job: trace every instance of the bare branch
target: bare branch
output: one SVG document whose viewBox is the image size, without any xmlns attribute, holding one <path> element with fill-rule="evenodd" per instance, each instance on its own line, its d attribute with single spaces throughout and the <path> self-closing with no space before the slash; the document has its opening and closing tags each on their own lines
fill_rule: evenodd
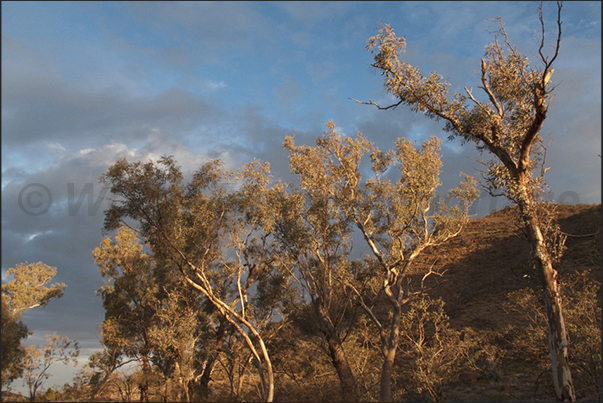
<svg viewBox="0 0 603 403">
<path fill-rule="evenodd" d="M 556 43 L 554 56 L 553 57 L 550 62 L 551 65 L 554 62 L 558 55 L 560 46 L 560 42 L 562 34 L 562 28 L 561 13 L 562 7 L 563 5 L 561 1 L 557 2 L 558 7 L 557 20 L 558 30 Z"/>
<path fill-rule="evenodd" d="M 382 334 L 382 339 L 386 336 L 383 332 L 383 326 L 373 312 L 371 308 L 366 305 L 363 298 L 360 293 L 352 284 L 346 283 L 345 286 L 349 287 L 356 295 L 357 296 L 361 306 L 369 316 L 374 323 Z"/>
<path fill-rule="evenodd" d="M 478 106 L 482 107 L 482 104 L 473 97 L 472 93 L 472 89 L 468 89 L 467 87 L 464 87 L 465 90 L 471 100 Z"/>
<path fill-rule="evenodd" d="M 563 4 L 559 0 L 557 4 L 558 9 L 557 14 L 557 35 L 554 54 L 550 61 L 548 55 L 544 56 L 543 50 L 545 43 L 545 26 L 542 8 L 542 2 L 540 2 L 539 9 L 539 18 L 541 26 L 541 40 L 539 46 L 538 52 L 544 65 L 542 83 L 543 91 L 546 91 L 546 86 L 554 69 L 550 69 L 557 57 L 559 52 L 562 30 L 561 11 Z"/>
<path fill-rule="evenodd" d="M 541 25 L 541 39 L 539 47 L 538 52 L 541 58 L 545 65 L 545 71 L 548 64 L 548 56 L 545 56 L 542 52 L 543 47 L 544 49 L 545 41 L 545 25 L 543 17 L 542 0 L 539 4 L 539 18 Z"/>
<path fill-rule="evenodd" d="M 501 118 L 503 117 L 503 111 L 501 107 L 491 89 L 488 83 L 487 76 L 487 72 L 485 60 L 481 58 L 481 66 L 482 74 L 481 79 L 483 86 L 484 91 L 486 92 L 492 104 L 493 104 L 497 111 L 498 116 Z"/>
<path fill-rule="evenodd" d="M 375 256 L 379 261 L 382 267 L 383 267 L 387 272 L 389 268 L 382 254 L 377 247 L 373 241 L 370 237 L 370 235 L 363 224 L 359 221 L 356 221 L 357 224 L 363 235 L 365 239 L 369 245 L 372 251 Z"/>
<path fill-rule="evenodd" d="M 403 100 L 401 100 L 395 104 L 390 105 L 386 107 L 383 107 L 378 104 L 377 103 L 370 100 L 367 102 L 360 101 L 353 98 L 348 98 L 358 103 L 366 105 L 373 105 L 377 107 L 378 109 L 382 110 L 395 109 L 395 108 L 403 103 Z"/>
<path fill-rule="evenodd" d="M 442 272 L 437 272 L 433 271 L 433 268 L 435 264 L 439 259 L 439 258 L 440 257 L 436 258 L 430 267 L 429 271 L 424 275 L 421 281 L 421 290 L 424 290 L 424 282 L 430 275 L 434 274 L 440 277 L 444 275 L 443 274 L 448 270 L 446 270 Z"/>
</svg>

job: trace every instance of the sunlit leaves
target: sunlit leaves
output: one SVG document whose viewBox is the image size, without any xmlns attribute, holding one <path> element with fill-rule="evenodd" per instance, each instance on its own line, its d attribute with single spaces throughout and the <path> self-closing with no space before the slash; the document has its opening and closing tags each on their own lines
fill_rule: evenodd
<svg viewBox="0 0 603 403">
<path fill-rule="evenodd" d="M 508 180 L 519 181 L 518 175 L 527 176 L 522 185 L 537 191 L 540 179 L 532 178 L 532 172 L 536 165 L 544 163 L 542 156 L 544 152 L 538 132 L 546 114 L 549 90 L 541 87 L 545 79 L 543 75 L 550 67 L 545 60 L 545 69 L 530 66 L 529 60 L 520 54 L 509 44 L 501 20 L 500 29 L 494 42 L 487 46 L 481 68 L 481 89 L 489 102 L 478 101 L 471 90 L 466 88 L 467 94 L 448 94 L 449 85 L 440 74 L 433 72 L 427 77 L 422 76 L 419 69 L 400 59 L 406 45 L 404 38 L 397 38 L 392 28 L 385 24 L 376 36 L 369 39 L 367 49 L 376 54 L 374 66 L 385 76 L 384 85 L 399 101 L 391 106 L 379 108 L 386 109 L 403 104 L 436 120 L 443 118 L 446 122 L 445 129 L 452 133 L 451 137 L 458 137 L 464 142 L 474 142 L 479 150 L 489 150 L 498 158 L 509 174 L 505 174 L 496 167 L 487 174 L 491 190 L 502 188 L 510 198 L 516 198 L 515 187 L 509 185 Z M 504 38 L 503 44 L 498 41 L 499 36 Z M 528 185 L 526 181 L 535 182 Z M 468 104 L 469 98 L 473 104 Z"/>
<path fill-rule="evenodd" d="M 47 286 L 58 270 L 41 262 L 30 264 L 26 262 L 17 264 L 15 268 L 9 268 L 7 272 L 7 276 L 12 276 L 12 280 L 2 285 L 2 293 L 7 299 L 12 314 L 18 317 L 26 310 L 39 306 L 45 306 L 53 298 L 57 298 L 61 297 L 66 286 L 64 283 L 57 283 Z"/>
</svg>

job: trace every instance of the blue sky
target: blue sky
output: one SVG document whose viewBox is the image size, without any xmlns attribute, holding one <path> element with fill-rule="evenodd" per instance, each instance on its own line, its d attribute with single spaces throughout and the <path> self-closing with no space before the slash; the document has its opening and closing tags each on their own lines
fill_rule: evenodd
<svg viewBox="0 0 603 403">
<path fill-rule="evenodd" d="M 453 91 L 480 85 L 477 70 L 486 45 L 493 40 L 494 23 L 487 21 L 501 15 L 512 43 L 533 62 L 537 51 L 536 38 L 539 29 L 538 2 L 414 2 L 2 2 L 2 274 L 17 263 L 42 261 L 59 269 L 56 280 L 68 284 L 64 298 L 26 313 L 24 320 L 34 334 L 26 343 L 42 344 L 46 333 L 56 332 L 81 342 L 83 360 L 98 347 L 99 327 L 104 315 L 100 298 L 93 294 L 104 283 L 93 262 L 91 251 L 100 243 L 105 202 L 89 211 L 87 197 L 95 201 L 102 191 L 97 178 L 120 156 L 135 162 L 171 153 L 189 174 L 208 159 L 221 158 L 231 170 L 255 158 L 270 161 L 275 177 L 288 176 L 287 157 L 281 146 L 285 136 L 295 133 L 297 143 L 312 144 L 332 118 L 344 133 L 354 135 L 359 131 L 383 149 L 391 148 L 399 135 L 421 142 L 434 134 L 446 141 L 443 125 L 402 108 L 386 112 L 353 102 L 350 98 L 387 103 L 393 101 L 383 90 L 381 77 L 370 67 L 372 56 L 365 48 L 368 39 L 379 31 L 379 22 L 391 25 L 408 42 L 404 58 L 426 74 L 435 70 L 451 82 Z M 601 203 L 601 2 L 566 2 L 562 12 L 564 34 L 552 82 L 558 85 L 542 133 L 549 146 L 547 179 L 555 202 Z M 461 146 L 457 140 L 443 142 L 442 192 L 458 183 L 460 170 L 475 175 L 479 166 L 471 158 L 481 158 L 471 145 Z M 19 195 L 27 184 L 41 184 L 53 197 L 47 213 L 28 215 L 19 204 Z M 473 211 L 479 217 L 505 205 L 505 201 L 482 198 Z M 555 26 L 556 3 L 544 2 L 548 36 Z M 48 384 L 69 382 L 73 372 L 58 366 Z M 36 193 L 28 199 L 32 208 L 45 202 L 45 193 Z M 78 211 L 72 195 L 70 207 L 69 188 L 82 202 Z"/>
</svg>

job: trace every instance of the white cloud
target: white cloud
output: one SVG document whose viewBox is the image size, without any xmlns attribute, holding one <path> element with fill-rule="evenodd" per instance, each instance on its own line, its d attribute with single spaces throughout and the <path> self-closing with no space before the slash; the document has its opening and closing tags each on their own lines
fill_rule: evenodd
<svg viewBox="0 0 603 403">
<path fill-rule="evenodd" d="M 205 86 L 211 90 L 216 90 L 227 87 L 226 83 L 223 81 L 216 82 L 209 80 L 208 80 Z"/>
<path fill-rule="evenodd" d="M 47 142 L 46 145 L 49 149 L 54 150 L 59 152 L 63 152 L 66 151 L 66 148 L 59 143 L 57 142 Z"/>
</svg>

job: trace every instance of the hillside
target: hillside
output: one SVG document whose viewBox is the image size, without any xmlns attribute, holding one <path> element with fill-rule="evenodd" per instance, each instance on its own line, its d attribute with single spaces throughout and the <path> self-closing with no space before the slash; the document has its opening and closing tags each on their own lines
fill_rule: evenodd
<svg viewBox="0 0 603 403">
<path fill-rule="evenodd" d="M 424 280 L 431 300 L 443 299 L 450 331 L 441 331 L 439 342 L 434 342 L 434 325 L 425 321 L 424 333 L 409 342 L 408 323 L 403 324 L 394 372 L 394 401 L 432 401 L 436 399 L 425 387 L 428 377 L 438 400 L 445 401 L 555 401 L 547 346 L 546 323 L 540 298 L 540 287 L 533 275 L 528 244 L 517 224 L 516 209 L 507 208 L 485 217 L 471 220 L 459 236 L 436 248 L 424 251 L 412 267 L 410 288 L 416 291 L 424 274 L 433 266 L 433 271 L 444 272 L 442 276 L 433 275 Z M 561 230 L 568 234 L 565 253 L 560 263 L 560 270 L 566 323 L 570 340 L 570 359 L 578 401 L 600 401 L 601 347 L 600 315 L 601 253 L 601 205 L 558 205 L 557 209 Z M 339 401 L 337 376 L 320 344 L 320 337 L 309 315 L 271 345 L 278 380 L 277 395 L 280 401 Z M 344 347 L 356 375 L 363 402 L 378 400 L 379 374 L 382 358 L 379 352 L 380 342 L 372 324 L 367 318 L 358 322 L 354 337 L 348 337 Z M 389 302 L 382 294 L 375 302 L 375 314 L 384 320 L 389 310 Z M 424 336 L 424 343 L 418 349 L 414 343 Z M 439 322 L 440 330 L 447 325 Z"/>
<path fill-rule="evenodd" d="M 535 325 L 541 322 L 530 320 L 542 313 L 542 303 L 538 299 L 540 288 L 530 263 L 529 246 L 517 224 L 516 209 L 508 208 L 485 217 L 472 220 L 461 235 L 445 244 L 427 251 L 414 268 L 419 272 L 435 263 L 434 268 L 445 272 L 442 277 L 433 276 L 425 283 L 432 288 L 428 294 L 433 298 L 442 298 L 452 327 L 457 329 L 470 328 L 499 336 L 498 345 L 502 350 L 499 364 L 503 369 L 492 379 L 477 379 L 456 389 L 452 388 L 443 396 L 445 400 L 464 401 L 517 401 L 554 400 L 551 377 L 543 364 L 547 366 L 546 340 L 542 340 L 544 350 L 538 351 L 539 359 L 530 361 L 532 352 L 523 351 L 518 346 L 528 342 L 526 334 L 533 331 Z M 565 310 L 573 309 L 572 300 L 589 284 L 596 286 L 600 308 L 601 252 L 601 205 L 557 205 L 561 231 L 567 234 L 566 249 L 559 266 Z M 579 398 L 600 401 L 600 392 L 582 383 L 581 379 L 573 379 Z M 570 330 L 577 326 L 576 317 L 568 314 L 566 318 L 570 340 L 580 337 Z M 528 293 L 532 296 L 531 304 L 522 304 L 522 296 Z M 584 364 L 574 357 L 577 372 L 585 372 L 579 365 Z M 600 330 L 600 309 L 598 318 Z"/>
</svg>

